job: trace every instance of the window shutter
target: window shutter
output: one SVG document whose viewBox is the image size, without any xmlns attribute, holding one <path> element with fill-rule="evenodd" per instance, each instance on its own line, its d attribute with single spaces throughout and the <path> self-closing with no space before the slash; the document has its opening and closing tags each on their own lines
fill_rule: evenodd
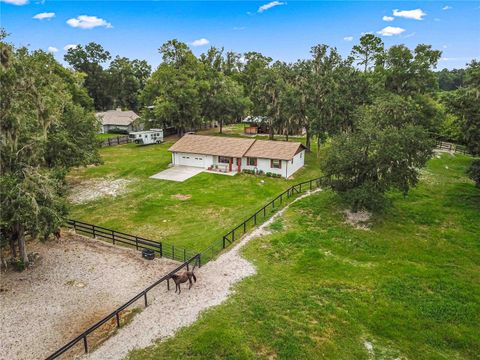
<svg viewBox="0 0 480 360">
<path fill-rule="evenodd" d="M 254 161 L 254 165 L 256 168 L 257 164 L 257 158 L 255 158 Z"/>
</svg>

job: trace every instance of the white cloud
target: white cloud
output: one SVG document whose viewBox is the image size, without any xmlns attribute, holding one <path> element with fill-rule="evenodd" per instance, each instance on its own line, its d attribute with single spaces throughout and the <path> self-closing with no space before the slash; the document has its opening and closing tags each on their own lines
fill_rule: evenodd
<svg viewBox="0 0 480 360">
<path fill-rule="evenodd" d="M 2 2 L 10 4 L 17 5 L 19 6 L 28 4 L 29 1 L 27 0 L 0 0 L 0 2 Z"/>
<path fill-rule="evenodd" d="M 449 47 L 447 45 L 443 45 L 444 50 L 445 49 Z"/>
<path fill-rule="evenodd" d="M 95 16 L 81 15 L 76 18 L 72 18 L 68 20 L 67 19 L 67 24 L 75 28 L 90 29 L 97 27 L 101 27 L 112 28 L 112 24 L 103 19 Z"/>
<path fill-rule="evenodd" d="M 76 44 L 68 44 L 66 45 L 62 48 L 66 51 L 70 50 L 68 49 L 73 49 L 79 46 Z"/>
<path fill-rule="evenodd" d="M 44 19 L 49 19 L 55 17 L 55 13 L 53 12 L 46 12 L 42 13 L 39 13 L 33 16 L 33 19 L 43 20 Z"/>
<path fill-rule="evenodd" d="M 58 52 L 58 48 L 50 46 L 47 48 L 47 50 L 49 53 L 53 53 Z"/>
<path fill-rule="evenodd" d="M 196 47 L 197 46 L 202 46 L 207 45 L 209 44 L 209 40 L 205 38 L 199 38 L 201 39 L 194 40 L 191 44 L 191 45 Z"/>
<path fill-rule="evenodd" d="M 243 27 L 233 27 L 233 30 L 240 31 L 247 29 L 246 28 L 242 26 Z"/>
<path fill-rule="evenodd" d="M 423 20 L 423 17 L 427 15 L 426 14 L 423 10 L 419 9 L 409 10 L 400 10 L 397 9 L 393 10 L 393 15 L 396 17 L 400 17 L 417 20 Z"/>
<path fill-rule="evenodd" d="M 443 11 L 448 10 L 452 9 L 452 7 L 447 5 L 443 7 L 442 10 L 445 10 Z"/>
<path fill-rule="evenodd" d="M 402 37 L 405 38 L 409 38 L 415 36 L 416 33 L 414 32 L 411 33 L 404 36 Z"/>
<path fill-rule="evenodd" d="M 261 13 L 274 7 L 283 5 L 287 4 L 285 2 L 277 1 L 273 1 L 259 7 L 257 11 L 257 12 Z"/>
<path fill-rule="evenodd" d="M 390 16 L 383 16 L 382 20 L 385 21 L 390 22 L 394 20 L 394 17 Z"/>
<path fill-rule="evenodd" d="M 379 31 L 377 31 L 377 33 L 383 36 L 388 36 L 399 35 L 405 31 L 405 29 L 398 27 L 386 26 L 388 27 L 386 27 Z"/>
<path fill-rule="evenodd" d="M 342 38 L 346 41 L 352 41 L 353 40 L 353 36 L 349 36 Z"/>
</svg>

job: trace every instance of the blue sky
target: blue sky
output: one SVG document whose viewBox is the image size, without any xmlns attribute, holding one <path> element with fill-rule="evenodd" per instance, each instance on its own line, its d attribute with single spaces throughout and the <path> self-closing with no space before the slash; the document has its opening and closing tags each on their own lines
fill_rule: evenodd
<svg viewBox="0 0 480 360">
<path fill-rule="evenodd" d="M 403 43 L 412 48 L 419 43 L 427 43 L 444 52 L 438 68 L 449 68 L 462 67 L 473 58 L 480 59 L 480 1 L 281 1 L 133 1 L 82 1 L 0 0 L 0 24 L 10 33 L 10 41 L 18 45 L 27 45 L 32 49 L 39 48 L 52 51 L 57 59 L 62 60 L 67 45 L 84 44 L 93 41 L 100 43 L 112 54 L 147 60 L 155 68 L 161 61 L 158 49 L 162 43 L 173 38 L 189 43 L 196 54 L 206 51 L 210 45 L 238 52 L 258 51 L 277 60 L 292 61 L 301 58 L 308 58 L 311 46 L 321 43 L 336 47 L 346 56 L 363 32 L 383 33 L 382 38 L 387 46 Z"/>
</svg>

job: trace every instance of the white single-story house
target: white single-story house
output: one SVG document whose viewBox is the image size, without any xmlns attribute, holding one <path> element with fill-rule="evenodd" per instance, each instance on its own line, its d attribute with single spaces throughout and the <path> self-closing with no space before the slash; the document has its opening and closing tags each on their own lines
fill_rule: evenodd
<svg viewBox="0 0 480 360">
<path fill-rule="evenodd" d="M 139 131 L 143 130 L 143 126 L 140 122 L 140 118 L 135 112 L 130 110 L 126 111 L 122 111 L 120 108 L 116 110 L 108 110 L 110 111 L 96 113 L 96 118 L 100 121 L 101 125 L 100 133 L 107 133 L 110 131 L 121 130 L 119 131 L 126 132 Z"/>
<path fill-rule="evenodd" d="M 244 169 L 277 174 L 285 178 L 289 177 L 304 165 L 305 151 L 305 146 L 298 142 L 275 141 L 201 135 L 187 134 L 168 149 L 172 152 L 172 163 L 174 167 L 179 165 L 196 167 L 228 173 L 240 172 Z"/>
</svg>

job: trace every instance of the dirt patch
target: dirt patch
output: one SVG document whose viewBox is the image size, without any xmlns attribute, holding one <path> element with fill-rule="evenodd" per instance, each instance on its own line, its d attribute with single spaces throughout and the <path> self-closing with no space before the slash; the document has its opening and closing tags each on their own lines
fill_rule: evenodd
<svg viewBox="0 0 480 360">
<path fill-rule="evenodd" d="M 0 292 L 0 341 L 2 348 L 0 359 L 39 359 L 44 358 L 105 316 L 159 278 L 176 267 L 178 263 L 166 259 L 144 260 L 139 251 L 111 245 L 102 241 L 66 233 L 61 241 L 33 242 L 28 244 L 29 251 L 37 252 L 40 257 L 35 266 L 20 273 L 12 271 L 1 274 L 0 288 L 5 290 Z M 92 335 L 92 344 L 103 341 L 106 334 L 110 334 L 115 327 L 107 324 L 105 330 Z M 83 349 L 83 343 L 75 347 L 79 354 Z M 141 301 L 132 306 L 129 310 L 142 305 Z M 122 318 L 128 318 L 132 316 L 126 312 Z"/>
<path fill-rule="evenodd" d="M 189 194 L 176 194 L 171 196 L 173 197 L 171 198 L 175 198 L 175 199 L 183 201 L 188 200 L 193 196 Z"/>
<path fill-rule="evenodd" d="M 70 190 L 69 201 L 75 204 L 80 204 L 96 200 L 103 197 L 115 197 L 127 193 L 127 187 L 131 180 L 123 179 L 116 179 L 102 178 L 104 179 L 86 180 L 74 185 Z"/>
<path fill-rule="evenodd" d="M 165 338 L 174 335 L 177 330 L 193 323 L 202 312 L 225 301 L 232 292 L 232 288 L 236 283 L 249 276 L 253 275 L 256 271 L 253 265 L 241 256 L 241 249 L 247 242 L 258 237 L 264 236 L 270 233 L 269 229 L 273 221 L 282 215 L 288 206 L 273 215 L 270 219 L 259 227 L 243 236 L 241 240 L 227 252 L 223 254 L 217 259 L 196 270 L 197 282 L 189 291 L 187 285 L 183 284 L 181 295 L 175 294 L 173 290 L 167 291 L 165 287 L 160 287 L 152 291 L 155 298 L 150 305 L 135 317 L 129 325 L 121 329 L 96 350 L 86 356 L 86 358 L 102 360 L 107 359 L 124 359 L 130 351 L 137 348 L 143 348 L 153 344 L 156 340 Z M 295 202 L 313 193 L 322 190 L 318 189 L 303 195 L 293 201 Z"/>
<path fill-rule="evenodd" d="M 345 210 L 344 212 L 345 216 L 345 222 L 350 225 L 354 226 L 355 228 L 365 230 L 369 230 L 369 221 L 371 217 L 371 213 L 367 211 L 361 211 L 353 212 L 349 210 Z"/>
</svg>

